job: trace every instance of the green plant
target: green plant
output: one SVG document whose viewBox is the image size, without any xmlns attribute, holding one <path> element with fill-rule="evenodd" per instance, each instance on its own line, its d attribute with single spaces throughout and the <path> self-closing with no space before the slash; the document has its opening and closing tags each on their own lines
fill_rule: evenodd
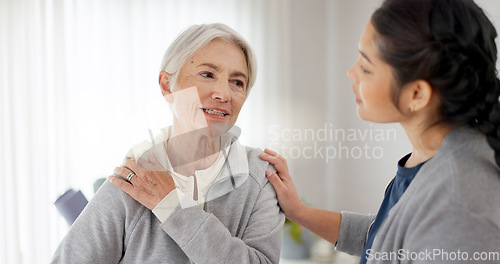
<svg viewBox="0 0 500 264">
<path fill-rule="evenodd" d="M 299 244 L 303 244 L 305 243 L 303 239 L 302 232 L 303 234 L 303 227 L 297 223 L 292 221 L 287 218 L 285 220 L 285 226 L 289 225 L 288 231 L 290 236 L 295 242 Z M 304 198 L 300 198 L 300 199 L 305 205 L 309 206 L 311 205 L 307 202 L 306 202 Z"/>
<path fill-rule="evenodd" d="M 290 236 L 296 243 L 303 244 L 304 242 L 302 238 L 302 226 L 286 218 L 285 221 L 285 225 L 288 225 L 289 227 L 288 231 L 290 235 Z"/>
</svg>

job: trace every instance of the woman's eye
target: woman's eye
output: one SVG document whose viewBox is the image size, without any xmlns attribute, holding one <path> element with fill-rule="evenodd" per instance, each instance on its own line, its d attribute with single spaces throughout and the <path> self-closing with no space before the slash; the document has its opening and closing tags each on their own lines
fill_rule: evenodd
<svg viewBox="0 0 500 264">
<path fill-rule="evenodd" d="M 235 83 L 237 86 L 243 87 L 244 85 L 244 83 L 242 81 L 236 80 Z"/>
<path fill-rule="evenodd" d="M 234 85 L 235 85 L 240 88 L 243 88 L 244 90 L 245 86 L 245 85 L 243 81 L 237 80 L 235 80 L 233 81 Z"/>
<path fill-rule="evenodd" d="M 214 74 L 210 72 L 204 72 L 200 73 L 201 76 L 205 78 L 213 78 L 214 76 Z"/>
<path fill-rule="evenodd" d="M 363 73 L 367 74 L 371 73 L 367 70 L 366 69 L 363 65 L 362 65 L 360 65 L 360 67 Z"/>
</svg>

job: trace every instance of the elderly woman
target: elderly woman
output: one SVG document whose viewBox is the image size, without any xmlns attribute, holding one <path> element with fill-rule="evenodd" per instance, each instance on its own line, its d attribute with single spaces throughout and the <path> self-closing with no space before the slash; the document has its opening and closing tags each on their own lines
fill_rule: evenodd
<svg viewBox="0 0 500 264">
<path fill-rule="evenodd" d="M 55 253 L 52 263 L 278 263 L 279 259 L 281 230 L 284 218 L 277 203 L 275 191 L 264 175 L 270 164 L 259 159 L 260 150 L 242 146 L 237 139 L 238 131 L 233 126 L 255 80 L 256 65 L 252 50 L 245 40 L 231 28 L 221 24 L 191 26 L 171 44 L 164 57 L 159 78 L 159 82 L 163 96 L 172 106 L 173 124 L 151 140 L 133 147 L 127 155 L 124 165 L 115 169 L 115 173 L 100 189 L 73 225 Z"/>
</svg>

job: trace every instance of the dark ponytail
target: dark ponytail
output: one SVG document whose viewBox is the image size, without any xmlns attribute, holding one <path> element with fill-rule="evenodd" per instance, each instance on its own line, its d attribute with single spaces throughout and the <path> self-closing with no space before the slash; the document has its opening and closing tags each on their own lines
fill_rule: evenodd
<svg viewBox="0 0 500 264">
<path fill-rule="evenodd" d="M 490 95 L 486 97 L 486 102 L 491 104 L 491 107 L 487 108 L 489 110 L 488 114 L 487 121 L 483 122 L 482 127 L 480 127 L 480 130 L 485 133 L 488 137 L 488 141 L 490 145 L 495 151 L 495 158 L 496 162 L 500 167 L 500 125 L 499 127 L 500 119 L 500 105 L 498 99 L 500 92 L 500 79 L 496 78 L 495 92 L 492 91 Z"/>
<path fill-rule="evenodd" d="M 376 40 L 382 59 L 392 66 L 396 83 L 393 86 L 393 99 L 396 104 L 402 85 L 417 79 L 426 80 L 440 96 L 442 105 L 441 114 L 444 120 L 455 125 L 467 125 L 487 135 L 489 144 L 495 151 L 496 164 L 500 166 L 500 83 L 496 71 L 497 51 L 495 40 L 497 33 L 491 22 L 480 8 L 471 0 L 387 0 L 374 13 L 371 21 L 376 31 Z"/>
</svg>

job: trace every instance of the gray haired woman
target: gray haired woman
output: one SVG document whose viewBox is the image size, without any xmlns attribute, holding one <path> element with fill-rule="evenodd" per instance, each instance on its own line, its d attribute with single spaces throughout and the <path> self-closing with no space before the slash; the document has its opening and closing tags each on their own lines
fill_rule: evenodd
<svg viewBox="0 0 500 264">
<path fill-rule="evenodd" d="M 256 64 L 252 50 L 246 41 L 235 31 L 223 24 L 193 25 L 176 38 L 165 54 L 159 76 L 160 90 L 173 111 L 173 123 L 149 142 L 144 142 L 133 147 L 127 155 L 123 165 L 116 168 L 113 175 L 100 189 L 73 225 L 55 253 L 52 263 L 279 263 L 281 229 L 285 218 L 278 205 L 275 191 L 264 175 L 266 170 L 273 167 L 259 158 L 260 150 L 243 146 L 237 141 L 238 131 L 234 124 L 251 88 L 255 81 Z"/>
</svg>

